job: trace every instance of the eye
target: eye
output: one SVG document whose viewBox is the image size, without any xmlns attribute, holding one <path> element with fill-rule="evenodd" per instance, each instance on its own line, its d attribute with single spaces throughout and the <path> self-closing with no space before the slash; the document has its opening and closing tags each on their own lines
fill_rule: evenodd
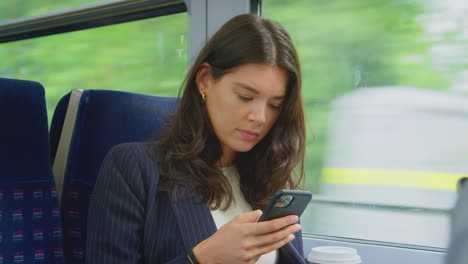
<svg viewBox="0 0 468 264">
<path fill-rule="evenodd" d="M 270 107 L 274 110 L 280 110 L 282 106 L 283 105 L 278 105 L 270 104 Z"/>
<path fill-rule="evenodd" d="M 242 95 L 238 95 L 241 100 L 244 101 L 248 101 L 252 100 L 252 98 L 243 96 Z"/>
</svg>

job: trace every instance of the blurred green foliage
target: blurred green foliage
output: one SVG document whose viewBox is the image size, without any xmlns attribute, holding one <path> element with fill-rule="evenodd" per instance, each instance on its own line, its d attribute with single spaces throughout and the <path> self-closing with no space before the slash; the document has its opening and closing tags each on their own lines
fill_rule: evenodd
<svg viewBox="0 0 468 264">
<path fill-rule="evenodd" d="M 264 16 L 280 22 L 290 33 L 297 47 L 302 65 L 303 79 L 303 96 L 306 109 L 308 132 L 306 166 L 307 188 L 317 190 L 324 156 L 330 103 L 334 99 L 348 92 L 361 87 L 374 87 L 392 85 L 403 85 L 442 90 L 448 89 L 448 82 L 431 64 L 428 51 L 432 43 L 421 41 L 424 31 L 415 18 L 427 11 L 415 1 L 395 0 L 265 0 L 263 6 Z M 187 48 L 188 15 L 184 13 L 140 21 L 4 44 L 0 45 L 0 76 L 38 81 L 45 85 L 50 118 L 58 100 L 72 89 L 110 89 L 164 96 L 176 96 L 188 67 Z M 98 2 L 97 0 L 77 1 L 58 1 L 54 0 L 32 1 L 0 1 L 0 20 L 41 14 L 83 4 Z"/>
<path fill-rule="evenodd" d="M 39 1 L 23 0 L 4 0 L 0 2 L 0 23 L 8 20 L 19 19 L 48 14 L 48 13 L 55 12 L 77 8 L 81 8 L 81 7 L 104 2 L 108 2 L 109 1 L 97 0 L 43 0 Z"/>
<path fill-rule="evenodd" d="M 328 128 L 328 118 L 330 111 L 330 101 L 357 88 L 396 85 L 412 86 L 433 89 L 447 90 L 449 82 L 431 66 L 429 50 L 432 43 L 421 41 L 424 34 L 423 26 L 416 21 L 416 17 L 428 11 L 414 1 L 396 0 L 288 0 L 265 0 L 263 8 L 263 15 L 281 23 L 290 34 L 297 48 L 302 66 L 303 78 L 303 95 L 306 111 L 307 124 L 306 187 L 315 191 L 319 190 L 323 160 L 326 155 L 326 147 Z"/>
<path fill-rule="evenodd" d="M 60 98 L 73 89 L 107 89 L 118 90 L 163 96 L 176 96 L 187 69 L 187 39 L 188 17 L 186 13 L 174 15 L 68 33 L 2 44 L 0 48 L 0 53 L 4 54 L 0 63 L 0 76 L 13 78 L 33 80 L 41 82 L 45 86 L 49 120 L 51 119 L 55 107 Z"/>
</svg>

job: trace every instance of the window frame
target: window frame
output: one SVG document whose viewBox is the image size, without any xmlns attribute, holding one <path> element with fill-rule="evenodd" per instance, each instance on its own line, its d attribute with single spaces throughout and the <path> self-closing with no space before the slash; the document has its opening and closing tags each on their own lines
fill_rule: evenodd
<svg viewBox="0 0 468 264">
<path fill-rule="evenodd" d="M 7 21 L 0 24 L 0 43 L 22 40 L 86 29 L 88 29 L 149 18 L 179 13 L 186 12 L 187 8 L 183 0 L 137 0 L 133 1 L 121 0 L 94 4 L 33 17 Z"/>
</svg>

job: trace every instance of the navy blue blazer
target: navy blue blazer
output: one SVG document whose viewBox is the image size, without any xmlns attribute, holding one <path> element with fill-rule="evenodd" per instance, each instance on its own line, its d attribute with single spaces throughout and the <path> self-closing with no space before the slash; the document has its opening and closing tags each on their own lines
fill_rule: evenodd
<svg viewBox="0 0 468 264">
<path fill-rule="evenodd" d="M 206 205 L 190 199 L 172 199 L 172 193 L 158 191 L 159 169 L 148 153 L 152 143 L 126 143 L 112 148 L 104 160 L 91 199 L 88 218 L 86 259 L 86 263 L 92 264 L 169 263 L 186 263 L 186 249 L 191 248 L 212 235 L 217 229 L 209 209 Z M 298 233 L 293 241 L 279 249 L 279 263 L 306 263 L 303 253 L 301 233 Z"/>
</svg>

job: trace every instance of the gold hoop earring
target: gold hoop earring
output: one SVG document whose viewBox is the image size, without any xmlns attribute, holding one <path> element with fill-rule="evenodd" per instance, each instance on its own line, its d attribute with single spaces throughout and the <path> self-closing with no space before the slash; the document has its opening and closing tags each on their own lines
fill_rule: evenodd
<svg viewBox="0 0 468 264">
<path fill-rule="evenodd" d="M 206 96 L 202 91 L 201 97 L 202 95 L 202 100 L 205 101 L 206 101 Z"/>
</svg>

